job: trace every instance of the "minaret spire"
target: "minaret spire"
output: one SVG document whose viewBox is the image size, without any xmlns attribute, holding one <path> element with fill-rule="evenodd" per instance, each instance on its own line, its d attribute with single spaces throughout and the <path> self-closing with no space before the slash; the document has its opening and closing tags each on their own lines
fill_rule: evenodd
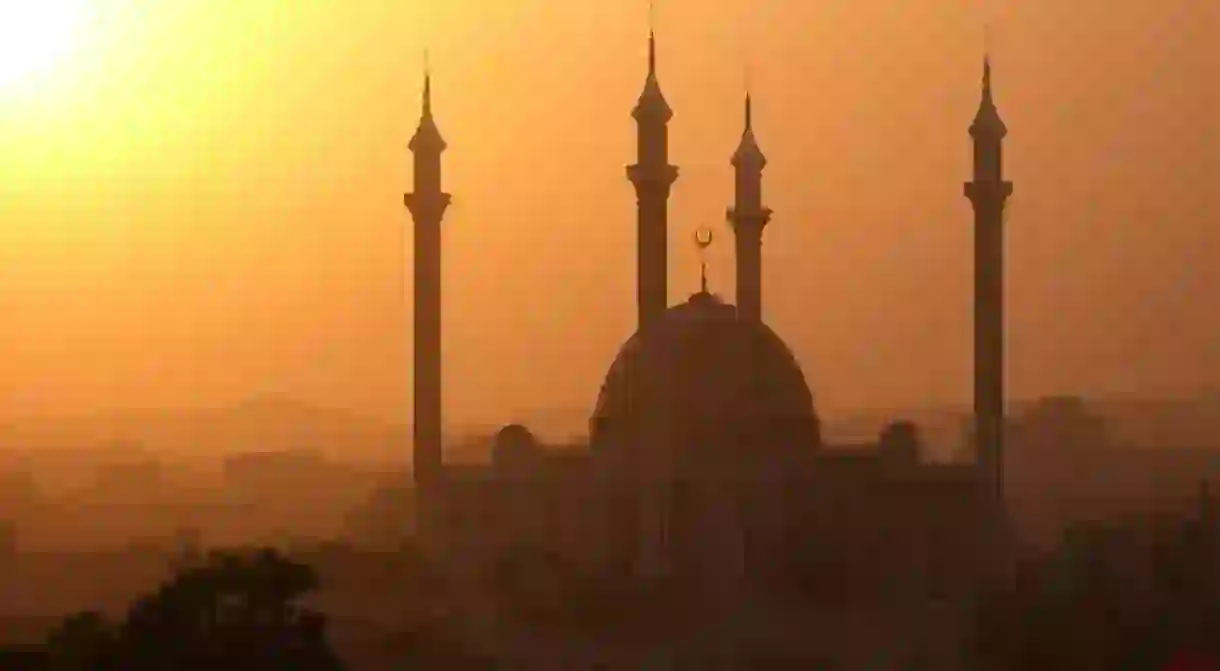
<svg viewBox="0 0 1220 671">
<path fill-rule="evenodd" d="M 650 24 L 648 43 L 648 69 L 643 89 L 632 112 L 637 126 L 637 155 L 635 163 L 626 167 L 626 176 L 634 186 L 637 203 L 637 292 L 638 327 L 640 333 L 652 329 L 664 316 L 668 308 L 668 202 L 672 186 L 678 176 L 678 169 L 668 161 L 668 124 L 673 114 L 663 95 L 658 81 L 655 32 Z M 667 566 L 666 515 L 664 504 L 657 504 L 668 499 L 667 486 L 659 482 L 647 487 L 640 495 L 644 507 L 638 530 L 640 541 L 633 559 L 634 571 L 641 575 L 664 575 Z M 650 23 L 655 6 L 650 3 Z"/>
<path fill-rule="evenodd" d="M 648 76 L 655 79 L 656 73 L 656 59 L 655 38 L 656 16 L 656 0 L 649 0 L 648 11 L 649 9 L 648 22 L 649 28 L 648 51 Z"/>
<path fill-rule="evenodd" d="M 667 279 L 668 273 L 668 200 L 672 186 L 678 175 L 678 169 L 668 162 L 668 124 L 673 114 L 661 91 L 657 75 L 655 30 L 650 26 L 648 44 L 648 69 L 644 87 L 632 112 L 637 124 L 637 162 L 627 168 L 627 177 L 634 185 L 637 198 L 637 299 L 639 327 L 644 327 L 660 318 L 668 307 Z M 650 24 L 656 5 L 650 4 Z"/>
<path fill-rule="evenodd" d="M 994 105 L 991 87 L 991 75 L 990 54 L 984 54 L 982 88 L 982 98 L 984 102 L 989 102 Z"/>
<path fill-rule="evenodd" d="M 751 79 L 751 72 L 750 63 L 747 61 L 744 68 L 745 110 L 745 122 L 744 127 L 745 131 L 752 131 Z"/>
<path fill-rule="evenodd" d="M 984 51 L 983 68 L 980 103 L 970 129 L 970 134 L 977 139 L 1000 141 L 1007 135 L 1007 128 L 1000 116 L 994 100 L 992 84 L 992 70 L 990 52 Z"/>
<path fill-rule="evenodd" d="M 990 53 L 985 53 L 983 61 L 982 91 L 979 106 L 969 131 L 973 141 L 973 178 L 964 185 L 964 193 L 971 202 L 974 212 L 974 374 L 973 387 L 974 437 L 981 484 L 988 504 L 993 506 L 997 547 L 1005 547 L 1010 539 L 1004 495 L 1005 365 L 1004 212 L 1007 200 L 1012 195 L 1012 183 L 1004 179 L 1003 162 L 1003 141 L 1007 131 L 994 102 Z"/>
<path fill-rule="evenodd" d="M 672 112 L 661 90 L 657 74 L 656 40 L 654 31 L 650 30 L 648 41 L 648 68 L 644 87 L 638 99 L 637 104 L 632 114 L 639 121 L 656 119 L 664 123 L 668 122 L 672 117 Z"/>
<path fill-rule="evenodd" d="M 752 99 L 747 68 L 747 81 L 744 102 L 744 122 L 741 138 L 731 160 L 735 173 L 735 203 L 727 212 L 727 218 L 735 234 L 737 307 L 739 319 L 761 321 L 761 250 L 763 230 L 773 213 L 762 204 L 762 173 L 767 161 L 756 140 L 752 123 Z"/>
<path fill-rule="evenodd" d="M 649 33 L 648 54 L 648 77 L 654 79 L 656 78 L 656 56 L 655 33 L 652 29 Z"/>
<path fill-rule="evenodd" d="M 422 116 L 430 119 L 432 115 L 431 102 L 431 74 L 429 52 L 425 48 L 423 56 L 423 61 L 424 83 L 422 97 Z"/>
<path fill-rule="evenodd" d="M 414 394 L 413 431 L 413 475 L 417 484 L 417 494 L 421 497 L 420 523 L 427 526 L 433 485 L 442 473 L 441 332 L 442 303 L 441 298 L 441 224 L 451 196 L 442 189 L 442 154 L 447 148 L 433 118 L 430 71 L 425 62 L 420 118 L 417 128 L 409 144 L 413 157 L 413 190 L 403 197 L 414 221 L 414 352 L 413 375 Z"/>
<path fill-rule="evenodd" d="M 759 173 L 758 178 L 761 179 L 761 170 L 766 164 L 766 159 L 759 147 L 753 131 L 752 118 L 752 98 L 750 68 L 747 62 L 745 69 L 744 121 L 742 135 L 738 146 L 732 158 L 732 164 L 737 167 L 755 171 Z"/>
<path fill-rule="evenodd" d="M 424 61 L 424 79 L 421 97 L 421 112 L 419 122 L 415 133 L 410 142 L 409 147 L 413 152 L 422 152 L 426 154 L 434 151 L 438 156 L 447 146 L 437 127 L 433 114 L 432 101 L 431 70 L 429 65 L 427 52 L 425 52 Z"/>
</svg>

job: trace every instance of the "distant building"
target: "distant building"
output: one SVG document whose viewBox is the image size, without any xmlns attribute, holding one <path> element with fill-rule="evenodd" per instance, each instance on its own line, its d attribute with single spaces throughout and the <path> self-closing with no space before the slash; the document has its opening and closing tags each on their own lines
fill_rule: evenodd
<svg viewBox="0 0 1220 671">
<path fill-rule="evenodd" d="M 19 550 L 19 532 L 17 524 L 8 520 L 0 520 L 0 561 L 3 561 L 16 555 Z"/>
<path fill-rule="evenodd" d="M 163 472 L 162 465 L 157 459 L 147 458 L 99 465 L 95 473 L 93 493 L 113 503 L 153 503 L 158 501 L 163 489 Z"/>
<path fill-rule="evenodd" d="M 226 456 L 222 468 L 226 485 L 253 492 L 264 492 L 270 497 L 276 497 L 277 490 L 287 487 L 296 487 L 316 480 L 327 471 L 328 464 L 319 452 L 307 450 L 279 450 L 242 453 Z"/>
<path fill-rule="evenodd" d="M 876 443 L 849 449 L 824 444 L 814 399 L 801 366 L 780 336 L 763 321 L 761 237 L 773 214 L 762 201 L 762 172 L 767 163 L 754 134 L 751 96 L 745 98 L 744 128 L 734 156 L 735 199 L 727 214 L 735 240 L 738 306 L 728 304 L 705 287 L 676 306 L 667 306 L 667 201 L 679 170 L 669 163 L 668 124 L 673 115 L 659 85 L 654 41 L 650 35 L 648 74 L 633 114 L 638 126 L 637 163 L 626 168 L 637 196 L 639 325 L 610 365 L 590 419 L 589 442 L 582 451 L 545 449 L 524 426 L 508 426 L 495 437 L 490 465 L 447 464 L 441 454 L 440 226 L 450 196 L 441 189 L 441 154 L 446 148 L 433 116 L 430 77 L 425 86 L 421 122 L 410 145 L 415 161 L 414 191 L 405 198 L 415 222 L 415 465 L 420 533 L 427 546 L 446 556 L 446 565 L 477 567 L 516 545 L 541 547 L 594 574 L 667 581 L 711 602 L 769 590 L 781 593 L 802 582 L 827 592 L 848 586 L 861 591 L 905 581 L 948 594 L 968 587 L 988 561 L 998 500 L 1002 412 L 1002 205 L 1012 185 L 1002 181 L 1000 147 L 1005 132 L 992 100 L 989 64 L 985 66 L 983 100 L 971 131 L 975 144 L 975 176 L 966 189 L 975 207 L 979 244 L 976 410 L 983 449 L 977 464 L 935 464 L 924 461 L 913 425 L 892 424 Z"/>
<path fill-rule="evenodd" d="M 18 517 L 25 515 L 34 510 L 42 501 L 42 493 L 32 473 L 28 470 L 0 471 L 0 514 Z"/>
<path fill-rule="evenodd" d="M 1119 438 L 1112 421 L 1096 407 L 1077 397 L 1061 396 L 1039 399 L 1014 416 L 1007 424 L 1007 441 L 1011 447 L 1006 463 L 1005 475 L 1008 507 L 1023 541 L 1032 546 L 1048 548 L 1059 542 L 1069 525 L 1079 521 L 1096 521 L 1170 509 L 1194 495 L 1201 481 L 1220 488 L 1220 445 L 1203 443 L 1134 442 Z"/>
</svg>

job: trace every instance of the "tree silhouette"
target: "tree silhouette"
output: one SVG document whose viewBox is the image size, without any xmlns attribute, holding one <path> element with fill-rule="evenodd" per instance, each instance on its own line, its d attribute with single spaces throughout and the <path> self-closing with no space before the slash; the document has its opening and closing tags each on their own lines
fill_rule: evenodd
<svg viewBox="0 0 1220 671">
<path fill-rule="evenodd" d="M 563 562 L 558 556 L 540 547 L 529 544 L 518 544 L 504 549 L 492 563 L 487 579 L 487 584 L 493 594 L 515 619 L 533 624 L 548 622 L 552 623 L 567 614 L 563 609 L 564 605 L 571 606 L 570 601 L 564 598 L 570 580 Z"/>
<path fill-rule="evenodd" d="M 48 649 L 49 662 L 54 669 L 94 669 L 108 666 L 109 659 L 113 652 L 115 640 L 115 631 L 99 613 L 89 611 L 68 617 L 50 634 Z"/>
<path fill-rule="evenodd" d="M 291 561 L 269 549 L 254 554 L 214 553 L 195 566 L 181 566 L 175 576 L 156 591 L 137 600 L 118 627 L 111 627 L 98 614 L 86 613 L 69 618 L 51 635 L 47 646 L 53 669 L 67 671 L 132 671 L 171 669 L 183 671 L 210 670 L 239 665 L 243 668 L 296 669 L 303 671 L 341 671 L 343 667 L 326 642 L 324 617 L 301 607 L 298 600 L 318 585 L 312 568 Z"/>
<path fill-rule="evenodd" d="M 1096 524 L 1073 528 L 1053 555 L 1024 568 L 1016 589 L 992 594 L 982 599 L 975 617 L 974 655 L 977 669 L 1062 669 L 1086 667 L 1138 671 L 1164 669 L 1176 660 L 1197 663 L 1220 660 L 1220 542 L 1220 530 L 1206 492 L 1196 515 L 1152 522 L 1143 520 L 1124 525 Z"/>
</svg>

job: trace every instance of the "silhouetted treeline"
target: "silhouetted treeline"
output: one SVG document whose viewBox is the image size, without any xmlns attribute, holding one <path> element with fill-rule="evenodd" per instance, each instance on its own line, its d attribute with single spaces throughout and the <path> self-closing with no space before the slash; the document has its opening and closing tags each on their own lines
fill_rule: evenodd
<svg viewBox="0 0 1220 671">
<path fill-rule="evenodd" d="M 1220 508 L 1204 489 L 1194 510 L 1185 515 L 1162 514 L 1075 525 L 1052 553 L 1023 563 L 1008 588 L 985 593 L 968 613 L 973 625 L 964 668 L 980 671 L 1053 671 L 1057 669 L 1160 670 L 1174 663 L 1209 663 L 1220 658 Z M 340 671 L 345 668 L 327 638 L 327 620 L 302 604 L 302 598 L 319 586 L 314 566 L 340 561 L 347 551 L 325 547 L 314 551 L 306 564 L 270 550 L 186 556 L 171 579 L 134 602 L 122 617 L 113 621 L 96 613 L 80 613 L 64 619 L 41 646 L 0 651 L 0 668 L 81 671 L 203 670 L 230 667 Z M 565 579 L 554 558 L 523 550 L 506 552 L 478 586 L 514 624 L 509 630 L 549 631 L 560 636 L 611 635 L 631 622 L 662 633 L 662 620 L 684 617 L 661 607 L 665 601 L 656 591 L 633 600 L 617 585 L 608 595 L 579 580 Z M 396 573 L 415 575 L 411 591 L 439 608 L 396 638 L 394 659 L 406 669 L 492 669 L 458 610 L 444 602 L 457 597 L 444 588 L 442 578 L 417 552 L 405 547 L 392 555 Z M 367 578 L 385 588 L 404 577 L 380 572 Z"/>
<path fill-rule="evenodd" d="M 1186 517 L 1162 515 L 1077 525 L 1068 532 L 1053 555 L 1022 564 L 1011 587 L 988 594 L 977 605 L 970 668 L 989 671 L 1096 669 L 1145 671 L 1173 668 L 1220 669 L 1220 519 L 1215 501 L 1204 490 L 1195 513 Z"/>
<path fill-rule="evenodd" d="M 69 616 L 53 631 L 42 647 L 5 651 L 4 667 L 71 671 L 212 670 L 227 668 L 296 669 L 303 671 L 340 671 L 344 668 L 326 641 L 324 616 L 300 606 L 300 598 L 317 587 L 319 580 L 311 567 L 289 560 L 271 549 L 255 553 L 216 553 L 181 566 L 176 575 L 154 592 L 138 599 L 119 622 L 111 622 L 98 613 L 87 612 Z"/>
</svg>

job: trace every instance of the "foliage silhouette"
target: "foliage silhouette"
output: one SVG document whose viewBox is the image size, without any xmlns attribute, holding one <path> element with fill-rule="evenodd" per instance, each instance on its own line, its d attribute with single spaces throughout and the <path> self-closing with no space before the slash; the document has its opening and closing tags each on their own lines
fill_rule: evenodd
<svg viewBox="0 0 1220 671">
<path fill-rule="evenodd" d="M 1220 530 L 1211 500 L 1205 492 L 1196 515 L 1155 521 L 1139 520 L 1126 525 L 1096 524 L 1072 529 L 1052 556 L 1024 565 L 1014 588 L 988 594 L 979 602 L 971 651 L 976 669 L 1077 669 L 1081 667 L 1141 671 L 1165 668 L 1175 658 L 1220 660 Z"/>
<path fill-rule="evenodd" d="M 303 671 L 342 671 L 343 667 L 325 640 L 325 618 L 300 606 L 299 599 L 319 585 L 311 567 L 291 561 L 270 549 L 251 554 L 213 553 L 197 564 L 180 566 L 176 575 L 154 592 L 137 600 L 120 624 L 112 626 L 96 613 L 84 613 L 67 618 L 48 640 L 47 653 L 53 671 L 132 671 L 172 669 L 179 671 L 210 670 L 238 665 L 242 668 L 292 669 Z"/>
</svg>

